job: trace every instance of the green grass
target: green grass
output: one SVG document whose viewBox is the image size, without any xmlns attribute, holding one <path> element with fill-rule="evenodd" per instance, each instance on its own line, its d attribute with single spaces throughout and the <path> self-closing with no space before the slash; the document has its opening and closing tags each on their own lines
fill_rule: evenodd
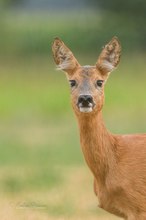
<svg viewBox="0 0 146 220">
<path fill-rule="evenodd" d="M 1 123 L 0 130 L 1 134 L 0 141 L 0 163 L 2 166 L 9 165 L 31 165 L 35 166 L 38 164 L 45 165 L 46 167 L 53 166 L 57 163 L 61 165 L 76 164 L 80 164 L 82 160 L 80 155 L 79 146 L 79 136 L 77 130 L 78 129 L 71 108 L 70 102 L 69 87 L 67 82 L 63 73 L 55 71 L 52 61 L 44 57 L 38 58 L 30 59 L 5 61 L 1 63 L 0 68 L 1 75 L 0 78 L 0 115 Z M 131 57 L 130 62 L 128 62 L 128 56 L 124 57 L 118 70 L 112 73 L 107 83 L 105 90 L 106 100 L 105 98 L 104 116 L 107 126 L 116 133 L 121 132 L 145 132 L 145 112 L 146 108 L 145 95 L 145 78 L 146 80 L 145 71 L 146 69 L 144 59 L 140 56 Z M 87 57 L 81 57 L 81 61 L 86 62 Z M 94 62 L 91 56 L 88 62 Z M 5 65 L 8 61 L 9 65 Z M 136 62 L 136 68 L 134 65 Z"/>
</svg>

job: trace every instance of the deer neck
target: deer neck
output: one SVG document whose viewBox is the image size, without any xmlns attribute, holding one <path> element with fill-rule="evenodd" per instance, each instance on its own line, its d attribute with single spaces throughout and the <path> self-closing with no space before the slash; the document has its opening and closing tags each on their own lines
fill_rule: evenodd
<svg viewBox="0 0 146 220">
<path fill-rule="evenodd" d="M 77 116 L 79 125 L 80 133 L 80 138 L 82 150 L 86 161 L 89 167 L 98 181 L 104 181 L 105 178 L 107 173 L 108 173 L 111 166 L 114 166 L 115 156 L 115 152 L 114 145 L 115 147 L 114 140 L 114 136 L 109 133 L 105 127 L 102 118 L 102 112 L 99 112 L 95 114 L 90 116 L 83 114 Z"/>
</svg>

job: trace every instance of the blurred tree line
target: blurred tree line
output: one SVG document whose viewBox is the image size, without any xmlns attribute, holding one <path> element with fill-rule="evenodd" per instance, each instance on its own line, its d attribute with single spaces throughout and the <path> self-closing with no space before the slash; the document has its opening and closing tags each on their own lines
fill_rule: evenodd
<svg viewBox="0 0 146 220">
<path fill-rule="evenodd" d="M 35 14 L 30 11 L 24 11 L 22 6 L 21 8 L 17 7 L 24 4 L 25 0 L 0 0 L 0 29 L 1 33 L 0 44 L 0 55 L 8 54 L 19 55 L 31 55 L 35 54 L 39 55 L 51 53 L 51 49 L 48 47 L 56 36 L 61 37 L 67 44 L 72 45 L 72 50 L 81 53 L 92 53 L 96 51 L 95 46 L 99 48 L 111 39 L 115 35 L 119 38 L 122 44 L 122 47 L 125 52 L 129 52 L 146 51 L 146 0 L 97 0 L 81 0 L 86 3 L 86 7 L 81 10 L 83 11 L 75 10 L 73 14 L 64 9 L 63 13 L 59 10 L 56 14 L 56 11 L 37 11 Z M 87 6 L 89 9 L 90 13 L 87 13 Z M 32 4 L 36 4 L 34 0 Z"/>
<path fill-rule="evenodd" d="M 121 38 L 127 48 L 132 49 L 146 50 L 146 24 L 145 26 L 146 20 L 146 1 L 144 0 L 113 0 L 87 0 L 88 4 L 92 6 L 98 10 L 102 10 L 104 15 L 101 24 L 105 30 L 102 32 L 107 36 L 110 32 L 115 33 Z"/>
<path fill-rule="evenodd" d="M 3 8 L 10 8 L 12 6 L 16 5 L 18 3 L 24 1 L 22 0 L 0 0 L 0 7 Z"/>
</svg>

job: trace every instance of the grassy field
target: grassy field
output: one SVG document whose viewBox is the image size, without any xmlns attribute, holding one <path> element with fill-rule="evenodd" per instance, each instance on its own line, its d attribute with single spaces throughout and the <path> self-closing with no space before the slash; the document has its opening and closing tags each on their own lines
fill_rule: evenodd
<svg viewBox="0 0 146 220">
<path fill-rule="evenodd" d="M 69 88 L 63 73 L 55 71 L 55 66 L 51 57 L 41 57 L 17 58 L 10 59 L 2 58 L 0 64 L 0 149 L 0 219 L 7 220 L 15 220 L 19 219 L 26 220 L 80 220 L 82 219 L 87 220 L 104 219 L 102 220 L 118 219 L 97 208 L 98 202 L 93 192 L 93 178 L 84 161 L 79 144 L 79 138 L 77 125 L 71 109 L 69 97 Z M 146 67 L 143 55 L 134 56 L 123 56 L 120 66 L 111 76 L 106 86 L 106 100 L 104 108 L 104 117 L 108 128 L 115 133 L 133 133 L 146 132 L 145 120 L 146 104 L 145 96 L 146 92 Z M 81 55 L 78 57 L 82 64 L 93 64 L 97 58 L 94 55 L 85 57 Z"/>
<path fill-rule="evenodd" d="M 137 29 L 129 28 L 125 30 L 125 23 L 119 25 L 117 21 L 110 16 L 109 22 L 116 22 L 112 29 L 106 25 L 106 29 L 102 22 L 101 15 L 94 11 L 62 12 L 56 11 L 27 13 L 23 11 L 1 11 L 0 16 L 0 28 L 1 32 L 0 41 L 0 156 L 0 219 L 5 220 L 91 220 L 99 219 L 104 220 L 114 220 L 118 219 L 98 208 L 98 202 L 93 192 L 93 178 L 85 162 L 80 149 L 78 128 L 70 104 L 69 86 L 63 73 L 56 71 L 51 52 L 51 44 L 54 37 L 60 36 L 73 51 L 81 64 L 94 64 L 102 46 L 114 35 L 121 37 L 123 52 L 121 62 L 118 69 L 112 74 L 107 83 L 105 90 L 105 105 L 103 110 L 105 122 L 109 130 L 115 133 L 133 133 L 146 132 L 146 102 L 145 98 L 146 90 L 146 73 L 145 54 L 135 53 L 133 49 L 126 54 L 129 48 L 136 48 L 133 45 L 140 43 L 131 39 L 136 39 Z"/>
</svg>

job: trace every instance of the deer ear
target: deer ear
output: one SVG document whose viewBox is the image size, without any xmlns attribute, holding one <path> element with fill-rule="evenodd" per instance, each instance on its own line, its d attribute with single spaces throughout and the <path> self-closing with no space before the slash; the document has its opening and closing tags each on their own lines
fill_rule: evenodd
<svg viewBox="0 0 146 220">
<path fill-rule="evenodd" d="M 78 62 L 71 51 L 70 50 L 59 38 L 55 38 L 54 43 L 53 41 L 52 49 L 55 62 L 57 64 L 57 68 L 58 70 L 62 70 L 68 73 L 69 74 L 73 74 L 73 72 L 74 72 L 76 68 L 80 66 Z"/>
<path fill-rule="evenodd" d="M 96 64 L 96 68 L 100 71 L 102 75 L 107 75 L 116 68 L 120 60 L 121 51 L 121 47 L 117 37 L 115 37 L 106 45 L 105 46 L 102 51 L 98 59 Z"/>
</svg>

